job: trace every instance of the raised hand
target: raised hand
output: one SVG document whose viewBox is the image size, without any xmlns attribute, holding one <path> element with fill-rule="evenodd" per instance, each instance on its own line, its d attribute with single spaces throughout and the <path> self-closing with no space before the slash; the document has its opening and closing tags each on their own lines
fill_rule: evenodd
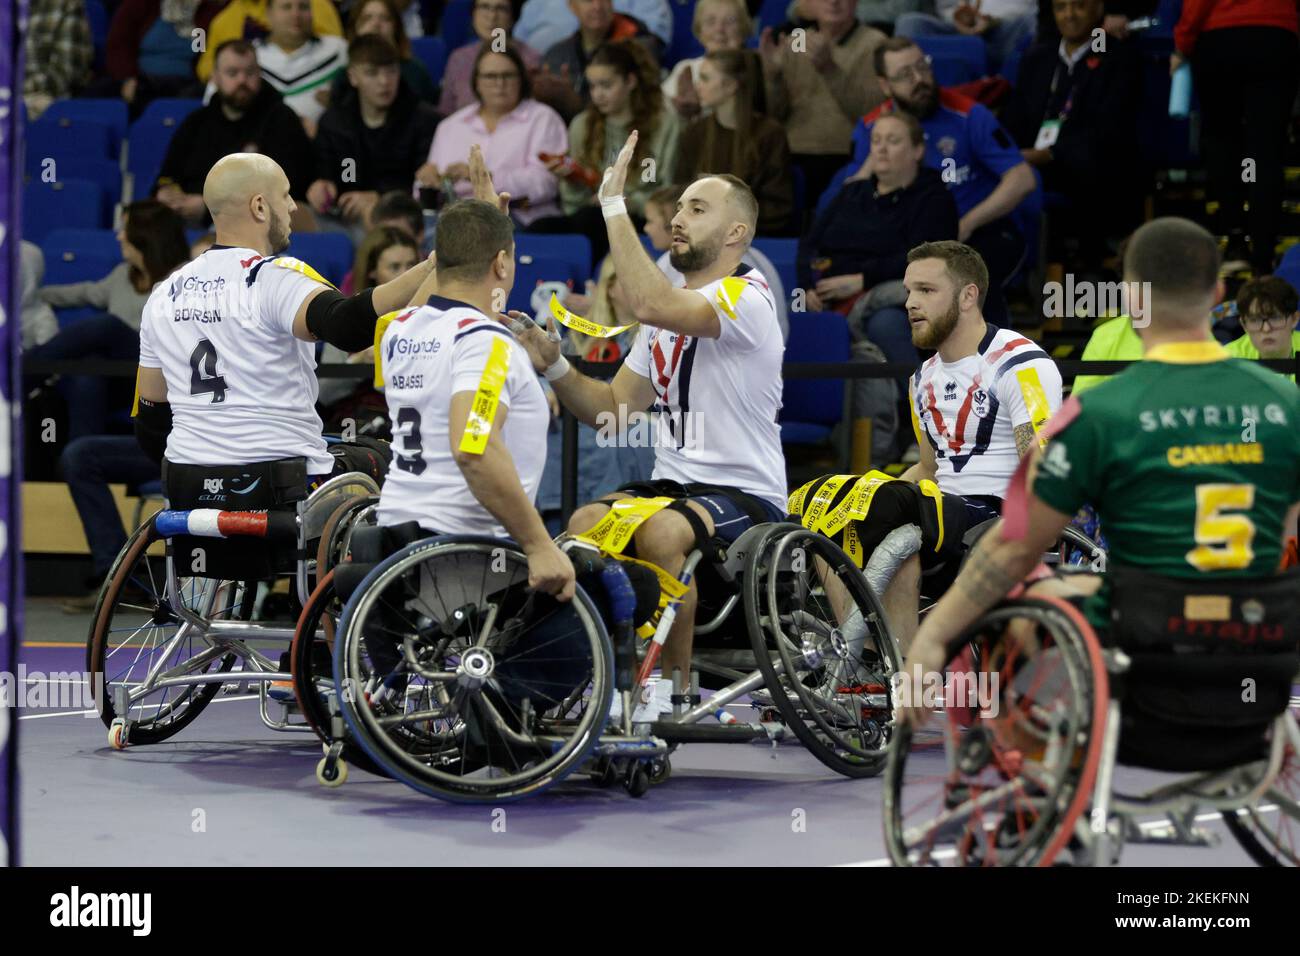
<svg viewBox="0 0 1300 956">
<path fill-rule="evenodd" d="M 496 204 L 498 209 L 503 213 L 508 213 L 510 200 L 510 193 L 497 193 L 491 175 L 486 166 L 480 146 L 476 144 L 471 147 L 469 162 L 469 177 L 472 187 L 474 198 Z"/>
<path fill-rule="evenodd" d="M 596 196 L 602 204 L 619 199 L 623 196 L 628 170 L 635 152 L 639 131 L 633 130 L 621 150 L 614 164 L 606 169 Z"/>
</svg>

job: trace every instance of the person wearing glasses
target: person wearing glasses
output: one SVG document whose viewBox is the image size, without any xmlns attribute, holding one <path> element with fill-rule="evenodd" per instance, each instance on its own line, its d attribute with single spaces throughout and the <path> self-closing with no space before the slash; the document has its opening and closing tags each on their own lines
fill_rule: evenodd
<svg viewBox="0 0 1300 956">
<path fill-rule="evenodd" d="M 441 188 L 449 180 L 458 198 L 472 195 L 468 161 L 471 146 L 480 145 L 488 169 L 499 191 L 510 194 L 511 212 L 517 223 L 525 227 L 537 219 L 559 215 L 558 185 L 539 155 L 562 154 L 568 149 L 567 129 L 557 111 L 532 98 L 530 80 L 523 57 L 513 44 L 507 44 L 502 52 L 494 52 L 491 40 L 481 43 L 473 65 L 474 102 L 445 118 L 438 126 L 425 163 L 416 172 L 416 188 Z"/>
<path fill-rule="evenodd" d="M 1012 137 L 987 107 L 952 90 L 938 86 L 930 59 L 911 38 L 893 37 L 876 47 L 873 63 L 880 89 L 888 99 L 861 120 L 853 134 L 855 148 L 852 161 L 839 172 L 818 205 L 818 215 L 839 192 L 845 180 L 859 170 L 871 152 L 871 136 L 877 118 L 894 111 L 908 112 L 919 120 L 925 133 L 924 165 L 938 170 L 958 205 L 958 240 L 976 249 L 987 266 L 990 280 L 983 314 L 987 321 L 1003 327 L 1009 323 L 1001 286 L 1019 266 L 1026 252 L 1025 237 L 1013 217 L 1021 203 L 1038 192 L 1038 180 Z"/>
<path fill-rule="evenodd" d="M 1297 307 L 1300 296 L 1291 284 L 1278 276 L 1267 276 L 1249 281 L 1239 290 L 1236 300 L 1239 319 L 1245 334 L 1227 345 L 1226 350 L 1231 356 L 1250 359 L 1293 359 L 1300 350 L 1300 332 L 1295 331 L 1300 316 Z M 1289 377 L 1295 381 L 1293 372 Z"/>
<path fill-rule="evenodd" d="M 469 105 L 478 105 L 473 83 L 479 51 L 483 43 L 492 41 L 498 35 L 509 41 L 517 20 L 518 0 L 475 0 L 472 7 L 471 24 L 475 38 L 450 53 L 443 75 L 439 111 L 446 117 Z M 541 54 L 532 47 L 516 39 L 510 41 L 530 73 L 541 66 Z"/>
</svg>

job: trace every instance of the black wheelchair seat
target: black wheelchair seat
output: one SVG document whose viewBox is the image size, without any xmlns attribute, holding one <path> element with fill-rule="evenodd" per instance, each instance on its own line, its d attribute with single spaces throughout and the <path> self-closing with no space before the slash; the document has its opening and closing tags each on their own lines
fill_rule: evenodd
<svg viewBox="0 0 1300 956">
<path fill-rule="evenodd" d="M 240 465 L 180 464 L 164 460 L 162 468 L 163 488 L 171 510 L 214 509 L 229 511 L 272 511 L 293 513 L 297 504 L 309 495 L 305 458 L 288 458 Z M 180 576 L 249 581 L 294 571 L 298 557 L 295 539 L 221 538 L 175 535 L 168 541 Z"/>
<path fill-rule="evenodd" d="M 1292 681 L 1300 669 L 1300 575 L 1294 572 L 1266 579 L 1176 579 L 1116 566 L 1108 574 L 1111 591 L 1112 625 L 1106 641 L 1124 651 L 1131 661 L 1128 671 L 1113 680 L 1112 690 L 1123 700 L 1119 759 L 1123 763 L 1179 772 L 1224 769 L 1266 756 L 1268 730 L 1289 705 Z"/>
</svg>

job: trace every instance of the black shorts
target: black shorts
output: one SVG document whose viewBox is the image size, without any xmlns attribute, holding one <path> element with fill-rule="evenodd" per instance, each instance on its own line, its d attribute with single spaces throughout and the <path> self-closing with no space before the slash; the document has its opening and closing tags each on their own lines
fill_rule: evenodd
<svg viewBox="0 0 1300 956">
<path fill-rule="evenodd" d="M 781 510 L 769 502 L 735 488 L 697 483 L 682 484 L 668 479 L 628 482 L 618 488 L 618 492 L 640 497 L 668 497 L 676 501 L 695 501 L 711 515 L 714 526 L 713 537 L 730 545 L 747 530 L 757 524 L 784 520 L 784 516 Z M 623 552 L 635 557 L 635 541 L 631 541 Z M 609 503 L 616 499 L 606 498 L 602 502 Z"/>
</svg>

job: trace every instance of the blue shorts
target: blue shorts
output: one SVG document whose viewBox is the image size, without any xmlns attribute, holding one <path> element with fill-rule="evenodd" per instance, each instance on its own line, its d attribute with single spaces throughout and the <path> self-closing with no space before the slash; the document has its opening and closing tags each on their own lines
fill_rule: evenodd
<svg viewBox="0 0 1300 956">
<path fill-rule="evenodd" d="M 619 492 L 641 497 L 663 497 L 696 502 L 708 512 L 714 524 L 713 536 L 730 545 L 756 523 L 781 521 L 785 519 L 784 511 L 763 499 L 736 489 L 700 484 L 683 484 L 667 479 L 655 479 L 648 481 L 629 482 L 617 488 Z"/>
</svg>

